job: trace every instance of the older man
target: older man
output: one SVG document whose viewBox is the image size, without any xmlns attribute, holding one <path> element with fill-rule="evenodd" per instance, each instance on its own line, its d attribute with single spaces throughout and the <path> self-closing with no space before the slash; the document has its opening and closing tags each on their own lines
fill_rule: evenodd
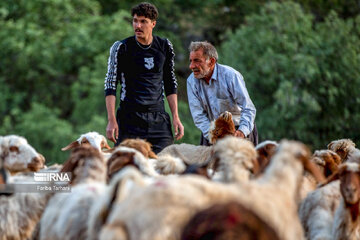
<svg viewBox="0 0 360 240">
<path fill-rule="evenodd" d="M 207 42 L 192 42 L 189 47 L 190 55 L 190 63 L 189 67 L 193 73 L 187 78 L 187 91 L 190 110 L 196 127 L 200 129 L 202 133 L 200 145 L 209 145 L 208 134 L 210 122 L 218 118 L 222 112 L 227 111 L 232 113 L 236 129 L 235 136 L 247 138 L 253 142 L 256 147 L 258 141 L 258 137 L 255 122 L 256 109 L 248 94 L 243 77 L 239 72 L 232 68 L 218 63 L 218 55 L 214 46 Z"/>
</svg>

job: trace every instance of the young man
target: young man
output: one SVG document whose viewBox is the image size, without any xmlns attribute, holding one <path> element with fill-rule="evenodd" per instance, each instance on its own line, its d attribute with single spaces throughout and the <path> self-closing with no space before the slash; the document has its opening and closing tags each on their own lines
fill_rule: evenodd
<svg viewBox="0 0 360 240">
<path fill-rule="evenodd" d="M 192 42 L 189 47 L 190 55 L 190 63 L 189 67 L 193 73 L 187 78 L 187 91 L 190 110 L 195 124 L 202 132 L 200 145 L 209 145 L 208 137 L 208 133 L 211 121 L 217 119 L 222 112 L 227 111 L 232 113 L 234 122 L 237 130 L 235 136 L 245 138 L 249 138 L 256 146 L 258 142 L 257 130 L 254 122 L 256 113 L 256 109 L 249 96 L 242 75 L 234 69 L 228 66 L 217 63 L 218 55 L 214 46 L 207 42 Z"/>
<path fill-rule="evenodd" d="M 166 95 L 172 115 L 174 132 L 177 140 L 181 139 L 184 133 L 184 129 L 178 115 L 177 100 L 177 83 L 174 71 L 174 53 L 172 45 L 170 41 L 153 35 L 152 33 L 158 16 L 158 12 L 155 6 L 149 3 L 142 3 L 132 8 L 131 12 L 133 19 L 133 27 L 135 35 L 114 43 L 110 50 L 110 56 L 108 62 L 108 71 L 105 80 L 105 87 L 106 105 L 108 117 L 108 124 L 106 130 L 106 135 L 108 139 L 114 142 L 118 145 L 121 141 L 127 138 L 140 138 L 145 139 L 153 145 L 153 151 L 157 153 L 167 146 L 173 143 L 173 137 L 169 115 L 165 112 L 164 103 L 164 95 Z M 116 89 L 119 81 L 121 81 L 121 86 L 120 105 L 115 116 Z"/>
</svg>

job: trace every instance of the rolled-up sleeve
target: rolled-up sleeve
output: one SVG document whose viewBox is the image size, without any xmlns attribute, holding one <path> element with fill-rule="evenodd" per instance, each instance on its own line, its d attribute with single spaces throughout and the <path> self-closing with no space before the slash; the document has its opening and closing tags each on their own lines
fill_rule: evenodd
<svg viewBox="0 0 360 240">
<path fill-rule="evenodd" d="M 240 130 L 245 134 L 243 135 L 248 136 L 253 129 L 254 127 L 254 122 L 256 114 L 256 109 L 250 97 L 245 85 L 245 82 L 242 75 L 240 73 L 236 72 L 231 78 L 232 80 L 230 86 L 230 90 L 236 102 L 242 109 L 239 127 L 238 130 Z"/>
<path fill-rule="evenodd" d="M 119 64 L 118 59 L 118 55 L 120 47 L 123 43 L 120 41 L 116 41 L 112 46 L 110 49 L 110 55 L 108 59 L 108 68 L 107 73 L 105 79 L 104 88 L 105 86 L 105 96 L 111 95 L 115 95 L 116 97 L 116 91 L 119 77 L 119 73 L 118 64 Z"/>
<path fill-rule="evenodd" d="M 199 94 L 194 83 L 194 79 L 191 74 L 187 80 L 187 89 L 188 101 L 190 110 L 195 126 L 202 132 L 204 137 L 208 139 L 208 134 L 210 123 L 207 114 L 202 106 Z"/>
<path fill-rule="evenodd" d="M 167 39 L 166 58 L 165 60 L 163 73 L 164 85 L 165 95 L 168 96 L 177 93 L 177 82 L 175 74 L 174 65 L 174 61 L 175 55 L 172 43 Z"/>
</svg>

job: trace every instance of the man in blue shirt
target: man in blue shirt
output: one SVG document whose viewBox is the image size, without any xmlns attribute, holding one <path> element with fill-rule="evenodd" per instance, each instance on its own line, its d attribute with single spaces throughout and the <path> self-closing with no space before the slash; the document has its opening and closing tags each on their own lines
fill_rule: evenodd
<svg viewBox="0 0 360 240">
<path fill-rule="evenodd" d="M 189 47 L 190 55 L 190 63 L 189 67 L 193 73 L 187 78 L 187 92 L 190 109 L 196 127 L 200 129 L 202 133 L 200 145 L 209 145 L 208 137 L 208 133 L 211 121 L 217 119 L 222 112 L 227 111 L 231 112 L 233 116 L 233 120 L 236 128 L 235 136 L 249 139 L 256 146 L 258 142 L 258 138 L 255 123 L 256 109 L 248 94 L 243 77 L 239 72 L 232 68 L 218 63 L 218 55 L 214 46 L 207 42 L 192 42 Z"/>
<path fill-rule="evenodd" d="M 106 135 L 108 139 L 114 142 L 118 145 L 121 141 L 127 138 L 140 138 L 145 139 L 151 143 L 153 147 L 153 151 L 157 153 L 167 146 L 173 143 L 173 139 L 170 116 L 165 112 L 164 103 L 164 96 L 168 97 L 167 98 L 172 115 L 172 122 L 175 133 L 175 137 L 177 140 L 181 139 L 184 133 L 184 128 L 178 116 L 177 97 L 177 83 L 174 71 L 174 56 L 175 56 L 171 42 L 167 39 L 156 36 L 152 34 L 158 16 L 158 12 L 155 6 L 149 3 L 143 2 L 132 8 L 133 26 L 135 35 L 127 38 L 121 41 L 116 41 L 111 48 L 108 63 L 108 71 L 105 80 L 105 87 L 106 105 L 108 116 L 108 124 L 106 130 Z M 121 85 L 120 106 L 115 115 L 115 106 L 117 85 L 121 80 Z"/>
</svg>

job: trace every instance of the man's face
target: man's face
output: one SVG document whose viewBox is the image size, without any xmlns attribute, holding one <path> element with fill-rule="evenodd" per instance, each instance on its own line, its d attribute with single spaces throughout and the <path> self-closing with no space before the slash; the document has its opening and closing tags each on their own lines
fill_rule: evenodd
<svg viewBox="0 0 360 240">
<path fill-rule="evenodd" d="M 203 51 L 204 50 L 200 49 L 199 50 L 190 52 L 190 59 L 189 57 L 190 63 L 189 68 L 191 69 L 194 74 L 195 78 L 200 79 L 206 78 L 210 78 L 212 73 L 213 68 L 213 64 L 211 60 L 212 59 L 208 59 L 203 55 Z"/>
<path fill-rule="evenodd" d="M 133 28 L 135 32 L 136 37 L 139 38 L 145 38 L 152 35 L 152 31 L 156 24 L 156 21 L 150 21 L 152 20 L 143 16 L 137 16 L 136 13 L 133 17 Z"/>
</svg>

